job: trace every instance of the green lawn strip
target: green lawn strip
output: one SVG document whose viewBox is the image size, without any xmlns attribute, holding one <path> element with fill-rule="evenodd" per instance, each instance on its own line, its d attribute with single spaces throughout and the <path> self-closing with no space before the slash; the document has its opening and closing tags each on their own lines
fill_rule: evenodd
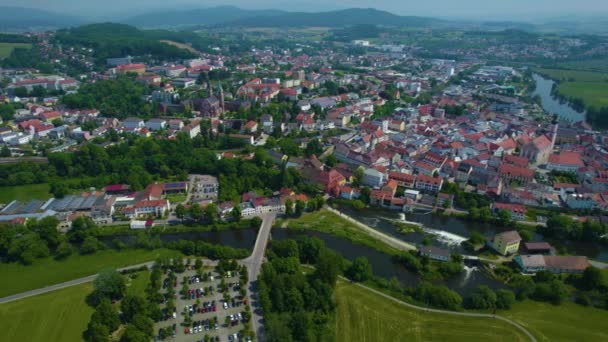
<svg viewBox="0 0 608 342">
<path fill-rule="evenodd" d="M 105 268 L 118 268 L 155 260 L 160 257 L 167 257 L 177 255 L 176 251 L 165 249 L 159 249 L 151 251 L 140 249 L 130 249 L 121 251 L 111 250 L 103 250 L 91 255 L 73 255 L 62 261 L 57 261 L 51 258 L 35 260 L 34 264 L 26 266 L 18 263 L 0 264 L 0 277 L 2 281 L 0 287 L 0 297 L 11 295 L 95 274 Z"/>
<path fill-rule="evenodd" d="M 24 201 L 28 201 L 34 199 L 42 200 L 46 200 L 53 196 L 49 193 L 49 185 L 46 183 L 39 184 L 35 184 L 15 186 L 8 186 L 0 187 L 0 203 L 4 203 L 7 204 L 14 200 Z"/>
<path fill-rule="evenodd" d="M 150 275 L 150 271 L 142 271 L 126 275 L 127 281 L 127 293 L 133 295 L 142 295 L 145 289 L 148 284 Z"/>
<path fill-rule="evenodd" d="M 0 305 L 0 331 L 2 331 L 0 341 L 32 341 L 61 342 L 82 341 L 82 333 L 85 331 L 93 309 L 85 303 L 85 298 L 92 290 L 92 283 L 86 283 L 3 304 Z"/>
<path fill-rule="evenodd" d="M 281 227 L 285 226 L 289 229 L 305 231 L 306 230 L 318 231 L 346 239 L 354 243 L 364 245 L 390 255 L 400 254 L 399 250 L 371 236 L 361 228 L 355 224 L 329 211 L 322 209 L 323 210 L 304 214 L 297 218 L 288 219 L 285 221 L 277 221 L 276 227 Z"/>
<path fill-rule="evenodd" d="M 336 341 L 429 341 L 528 341 L 529 339 L 519 330 L 507 323 L 499 320 L 487 318 L 455 316 L 447 314 L 432 313 L 414 309 L 401 305 L 367 290 L 345 282 L 338 282 L 335 295 L 337 305 L 336 314 Z"/>
<path fill-rule="evenodd" d="M 527 329 L 541 341 L 608 341 L 608 328 L 606 324 L 606 319 L 608 316 L 608 311 L 590 307 L 585 307 L 568 301 L 557 306 L 551 304 L 532 301 L 523 301 L 515 304 L 511 310 L 501 312 L 501 315 L 510 318 L 523 326 Z"/>
</svg>

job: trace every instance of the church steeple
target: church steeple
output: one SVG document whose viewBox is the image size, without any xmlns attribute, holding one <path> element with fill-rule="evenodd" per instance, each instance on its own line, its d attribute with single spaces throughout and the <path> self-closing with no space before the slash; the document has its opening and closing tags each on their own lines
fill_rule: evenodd
<svg viewBox="0 0 608 342">
<path fill-rule="evenodd" d="M 224 110 L 225 112 L 224 95 L 223 89 L 221 83 L 221 82 L 219 82 L 218 85 L 219 96 L 220 106 L 223 112 Z"/>
</svg>

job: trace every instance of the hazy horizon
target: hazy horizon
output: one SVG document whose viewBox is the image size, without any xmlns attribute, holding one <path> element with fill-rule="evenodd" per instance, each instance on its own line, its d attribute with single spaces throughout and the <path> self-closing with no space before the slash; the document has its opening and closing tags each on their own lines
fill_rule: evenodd
<svg viewBox="0 0 608 342">
<path fill-rule="evenodd" d="M 290 11 L 328 11 L 353 7 L 366 8 L 371 7 L 401 15 L 409 15 L 457 19 L 498 20 L 522 21 L 543 18 L 547 19 L 552 18 L 576 16 L 608 16 L 608 1 L 592 0 L 581 0 L 574 2 L 567 0 L 514 0 L 490 3 L 486 0 L 428 0 L 423 2 L 413 1 L 377 0 L 373 2 L 361 0 L 337 0 L 330 4 L 316 0 L 292 0 L 287 7 L 285 2 L 280 0 L 259 0 L 255 1 L 237 0 L 230 1 L 214 0 L 209 1 L 175 0 L 169 4 L 162 0 L 134 0 L 127 3 L 122 0 L 89 1 L 85 0 L 0 0 L 0 5 L 26 7 L 91 18 L 113 17 L 118 18 L 124 18 L 157 10 L 172 9 L 176 10 L 222 6 L 235 6 L 247 9 L 276 9 Z"/>
</svg>

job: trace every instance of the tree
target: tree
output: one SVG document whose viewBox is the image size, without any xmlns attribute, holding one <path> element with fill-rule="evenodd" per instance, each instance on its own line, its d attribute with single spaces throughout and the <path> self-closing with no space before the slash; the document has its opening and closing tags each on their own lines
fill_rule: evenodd
<svg viewBox="0 0 608 342">
<path fill-rule="evenodd" d="M 122 342 L 148 342 L 150 339 L 146 334 L 138 329 L 138 328 L 131 324 L 128 324 L 120 340 Z"/>
<path fill-rule="evenodd" d="M 340 262 L 341 258 L 333 252 L 329 250 L 323 249 L 320 254 L 316 264 L 315 276 L 320 279 L 324 282 L 329 284 L 333 287 L 337 279 L 338 274 L 340 269 Z"/>
<path fill-rule="evenodd" d="M 373 274 L 371 266 L 367 258 L 363 257 L 357 257 L 353 262 L 346 272 L 348 277 L 353 280 L 359 282 L 363 282 L 371 278 Z"/>
<path fill-rule="evenodd" d="M 505 289 L 499 289 L 495 291 L 496 295 L 496 306 L 498 309 L 509 310 L 515 302 L 515 295 L 512 291 Z"/>
<path fill-rule="evenodd" d="M 239 206 L 238 204 L 234 206 L 230 213 L 230 216 L 237 222 L 241 220 L 242 216 L 242 211 L 240 205 Z"/>
<path fill-rule="evenodd" d="M 106 342 L 110 341 L 109 335 L 110 333 L 108 327 L 100 323 L 90 320 L 89 324 L 85 333 L 86 340 L 90 342 Z"/>
<path fill-rule="evenodd" d="M 59 182 L 54 182 L 50 183 L 50 191 L 56 199 L 57 198 L 62 198 L 69 194 L 69 189 L 66 183 L 61 181 L 57 181 Z"/>
<path fill-rule="evenodd" d="M 108 269 L 100 272 L 93 282 L 95 292 L 100 295 L 100 300 L 104 298 L 111 299 L 120 299 L 124 294 L 126 290 L 126 286 L 124 277 L 114 269 Z"/>
<path fill-rule="evenodd" d="M 605 282 L 604 277 L 600 269 L 599 268 L 592 266 L 587 267 L 583 273 L 581 280 L 582 287 L 587 290 L 599 289 L 605 286 Z"/>
<path fill-rule="evenodd" d="M 92 323 L 94 321 L 99 323 L 107 327 L 109 332 L 113 332 L 119 327 L 120 323 L 120 319 L 118 313 L 114 307 L 108 299 L 104 298 L 97 307 L 91 318 Z"/>
<path fill-rule="evenodd" d="M 509 211 L 502 209 L 497 212 L 498 223 L 504 226 L 509 224 L 511 221 L 511 215 Z"/>
<path fill-rule="evenodd" d="M 135 295 L 128 295 L 123 298 L 120 305 L 122 314 L 122 318 L 124 322 L 132 322 L 135 315 L 140 314 L 146 314 L 146 301 L 143 297 Z"/>
<path fill-rule="evenodd" d="M 137 314 L 133 316 L 131 324 L 135 327 L 140 331 L 150 338 L 152 338 L 154 334 L 153 330 L 153 326 L 154 324 L 151 319 L 146 316 L 142 314 Z"/>
<path fill-rule="evenodd" d="M 92 236 L 87 236 L 83 242 L 80 249 L 82 254 L 91 254 L 97 251 L 99 247 L 99 242 L 96 237 Z"/>
<path fill-rule="evenodd" d="M 213 223 L 217 221 L 219 218 L 219 210 L 216 204 L 212 203 L 211 203 L 206 206 L 204 211 L 204 215 L 206 219 L 209 223 Z"/>
<path fill-rule="evenodd" d="M 292 200 L 288 198 L 285 202 L 285 213 L 288 217 L 289 216 L 293 215 L 293 208 L 294 204 Z"/>
<path fill-rule="evenodd" d="M 203 210 L 198 203 L 195 203 L 191 205 L 189 209 L 189 213 L 193 220 L 200 221 L 203 217 Z"/>
<path fill-rule="evenodd" d="M 175 214 L 182 222 L 187 212 L 186 208 L 185 208 L 181 203 L 177 205 L 175 209 Z"/>
<path fill-rule="evenodd" d="M 363 167 L 359 167 L 354 171 L 353 176 L 353 185 L 355 186 L 359 186 L 362 184 L 364 173 L 365 171 Z"/>
<path fill-rule="evenodd" d="M 0 151 L 0 157 L 11 157 L 12 155 L 10 150 L 8 146 L 9 145 L 4 145 Z"/>
<path fill-rule="evenodd" d="M 490 309 L 496 307 L 497 296 L 490 288 L 484 285 L 479 285 L 470 296 L 467 301 L 467 307 L 473 309 Z"/>
<path fill-rule="evenodd" d="M 305 207 L 306 209 L 306 204 L 304 201 L 300 200 L 296 200 L 295 207 L 295 212 L 296 216 L 301 216 L 304 211 Z"/>
</svg>

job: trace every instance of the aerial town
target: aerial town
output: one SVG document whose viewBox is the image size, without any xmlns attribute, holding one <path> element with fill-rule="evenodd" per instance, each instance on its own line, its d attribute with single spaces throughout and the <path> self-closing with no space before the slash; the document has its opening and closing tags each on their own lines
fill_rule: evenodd
<svg viewBox="0 0 608 342">
<path fill-rule="evenodd" d="M 41 327 L 30 340 L 19 327 L 3 329 L 10 340 L 162 341 L 309 341 L 460 340 L 456 335 L 523 340 L 603 341 L 608 334 L 601 322 L 608 308 L 608 118 L 608 69 L 600 57 L 608 54 L 608 40 L 602 35 L 534 33 L 516 29 L 492 30 L 395 27 L 362 23 L 330 28 L 302 24 L 283 29 L 258 27 L 257 16 L 232 24 L 196 27 L 187 31 L 143 28 L 109 23 L 0 34 L 0 275 L 10 279 L 0 297 L 0 317 L 9 324 L 13 306 L 43 298 L 55 306 L 83 314 L 61 324 L 35 315 Z M 435 316 L 420 321 L 421 337 L 405 326 L 431 307 Z M 568 312 L 572 315 L 533 320 L 548 311 Z M 60 291 L 73 308 L 51 295 Z M 438 321 L 454 328 L 441 333 Z"/>
</svg>

